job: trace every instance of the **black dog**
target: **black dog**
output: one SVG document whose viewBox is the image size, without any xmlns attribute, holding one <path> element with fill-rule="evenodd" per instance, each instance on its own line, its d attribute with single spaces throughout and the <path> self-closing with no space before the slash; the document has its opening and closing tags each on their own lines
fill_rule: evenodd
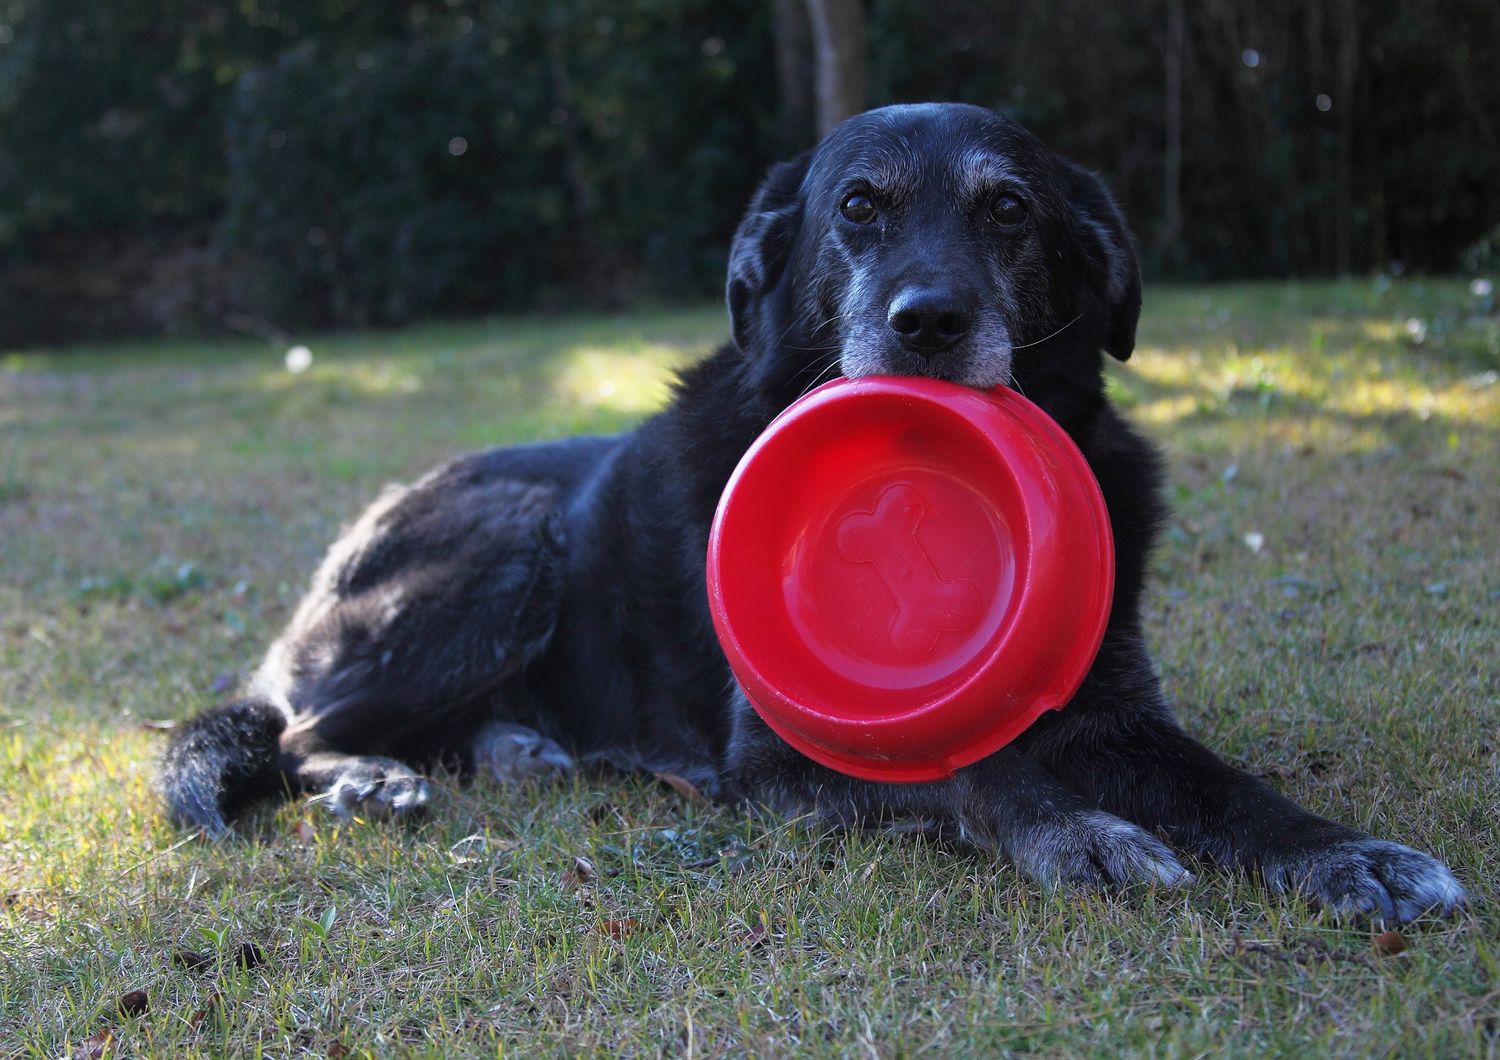
<svg viewBox="0 0 1500 1060">
<path fill-rule="evenodd" d="M 201 715 L 180 730 L 166 756 L 162 783 L 174 816 L 218 834 L 245 800 L 289 789 L 318 792 L 338 811 L 406 811 L 427 801 L 422 765 L 447 760 L 507 779 L 569 768 L 578 758 L 682 775 L 717 797 L 852 825 L 921 824 L 1000 852 L 1036 879 L 1113 886 L 1190 878 L 1158 833 L 1193 853 L 1259 872 L 1275 891 L 1296 889 L 1329 906 L 1398 921 L 1459 906 L 1465 894 L 1447 868 L 1429 856 L 1312 815 L 1194 742 L 1174 722 L 1144 646 L 1138 609 L 1147 554 L 1159 516 L 1160 463 L 1148 445 L 1104 400 L 1101 353 L 1129 357 L 1140 307 L 1138 264 L 1121 214 L 1098 179 L 1051 153 L 1014 122 L 970 106 L 889 107 L 848 120 L 813 151 L 771 170 L 734 239 L 727 286 L 733 342 L 682 376 L 670 406 L 630 434 L 496 450 L 462 458 L 379 500 L 332 549 L 306 598 L 240 702 Z M 1008 383 L 1045 408 L 1081 447 L 1104 490 L 1117 543 L 1117 586 L 1105 643 L 1081 691 L 1011 745 L 942 782 L 892 786 L 853 779 L 811 763 L 770 732 L 734 686 L 710 622 L 704 586 L 707 531 L 726 478 L 753 439 L 798 395 L 835 375 L 922 374 L 983 388 Z"/>
</svg>

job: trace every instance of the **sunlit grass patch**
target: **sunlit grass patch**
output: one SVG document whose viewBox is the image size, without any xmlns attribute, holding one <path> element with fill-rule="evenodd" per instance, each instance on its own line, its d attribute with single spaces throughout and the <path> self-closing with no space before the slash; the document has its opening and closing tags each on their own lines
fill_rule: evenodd
<svg viewBox="0 0 1500 1060">
<path fill-rule="evenodd" d="M 601 408 L 623 413 L 641 414 L 657 409 L 666 401 L 671 372 L 684 366 L 691 356 L 707 351 L 688 351 L 679 346 L 657 343 L 622 343 L 609 346 L 583 346 L 560 351 L 554 382 L 558 400 L 585 408 Z"/>
</svg>

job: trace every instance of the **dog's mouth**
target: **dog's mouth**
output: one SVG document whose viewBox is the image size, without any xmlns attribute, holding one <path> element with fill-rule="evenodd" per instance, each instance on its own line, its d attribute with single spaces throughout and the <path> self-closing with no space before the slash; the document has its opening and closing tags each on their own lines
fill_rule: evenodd
<svg viewBox="0 0 1500 1060">
<path fill-rule="evenodd" d="M 1009 343 L 978 348 L 972 342 L 932 355 L 916 353 L 893 344 L 883 343 L 876 349 L 865 343 L 847 342 L 842 349 L 839 362 L 841 374 L 852 379 L 876 375 L 914 376 L 937 379 L 981 390 L 991 390 L 998 386 L 1010 386 L 1013 380 L 1013 357 Z"/>
</svg>

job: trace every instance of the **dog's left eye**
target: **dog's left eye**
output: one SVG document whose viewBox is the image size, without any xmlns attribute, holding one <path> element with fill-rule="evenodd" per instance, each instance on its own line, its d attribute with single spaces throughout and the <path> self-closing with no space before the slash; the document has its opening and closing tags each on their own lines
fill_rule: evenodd
<svg viewBox="0 0 1500 1060">
<path fill-rule="evenodd" d="M 853 223 L 863 225 L 872 223 L 877 218 L 877 211 L 872 201 L 867 195 L 860 193 L 855 193 L 846 197 L 839 210 L 845 218 Z"/>
<path fill-rule="evenodd" d="M 1024 222 L 1028 212 L 1026 204 L 1023 200 L 1011 193 L 1002 193 L 995 198 L 990 207 L 990 219 L 1003 229 L 1014 230 Z"/>
</svg>

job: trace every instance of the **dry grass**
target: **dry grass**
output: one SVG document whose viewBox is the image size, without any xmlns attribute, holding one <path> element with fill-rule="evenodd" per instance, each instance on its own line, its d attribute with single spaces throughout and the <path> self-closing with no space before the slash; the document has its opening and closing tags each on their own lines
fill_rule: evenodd
<svg viewBox="0 0 1500 1060">
<path fill-rule="evenodd" d="M 93 1045 L 128 1054 L 771 1053 L 1494 1054 L 1500 1046 L 1500 923 L 1491 871 L 1500 858 L 1500 690 L 1496 674 L 1500 437 L 1500 326 L 1478 318 L 1461 284 L 1351 284 L 1153 291 L 1136 360 L 1111 374 L 1115 393 L 1169 450 L 1177 512 L 1158 553 L 1152 627 L 1167 684 L 1190 728 L 1317 809 L 1441 854 L 1470 888 L 1476 909 L 1456 921 L 1409 930 L 1404 954 L 1378 955 L 1367 927 L 1326 919 L 1211 869 L 1186 894 L 1048 895 L 981 856 L 907 838 L 818 836 L 691 804 L 665 786 L 606 774 L 509 794 L 442 783 L 435 812 L 413 826 L 336 825 L 300 805 L 267 808 L 224 845 L 195 842 L 162 822 L 148 783 L 162 735 L 149 725 L 202 707 L 256 659 L 331 536 L 385 480 L 413 475 L 456 449 L 628 425 L 661 400 L 667 371 L 707 349 L 724 329 L 719 309 L 564 322 L 513 320 L 311 339 L 314 367 L 294 375 L 264 346 L 176 344 L 10 356 L 0 364 L 0 1053 L 57 1055 Z M 145 990 L 145 1014 L 120 1015 L 122 994 Z M 1407 319 L 1427 322 L 1426 342 L 1411 346 Z M 173 964 L 180 950 L 208 958 L 199 969 Z M 247 941 L 265 960 L 242 968 Z"/>
</svg>

